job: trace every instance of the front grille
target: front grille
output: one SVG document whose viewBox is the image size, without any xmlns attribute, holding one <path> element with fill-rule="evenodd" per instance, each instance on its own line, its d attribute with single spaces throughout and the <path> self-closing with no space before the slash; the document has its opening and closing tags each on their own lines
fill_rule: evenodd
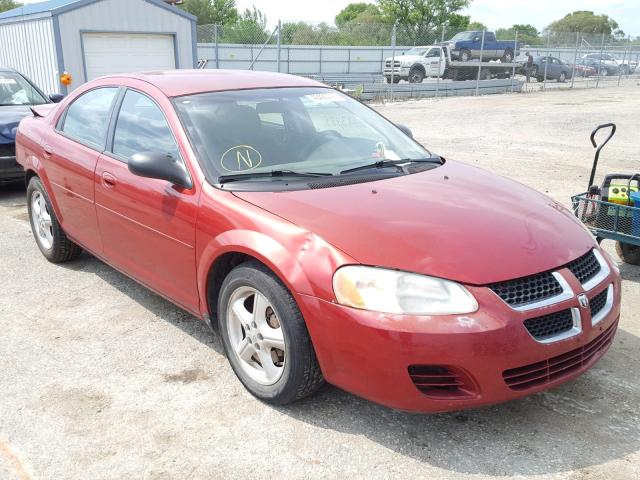
<svg viewBox="0 0 640 480">
<path fill-rule="evenodd" d="M 598 314 L 605 307 L 607 299 L 608 293 L 608 289 L 606 289 L 600 293 L 592 298 L 589 303 L 590 303 L 590 309 L 592 318 Z"/>
<path fill-rule="evenodd" d="M 573 328 L 573 317 L 571 309 L 568 309 L 534 318 L 528 319 L 524 321 L 524 325 L 531 335 L 537 340 L 544 340 L 568 331 Z"/>
<path fill-rule="evenodd" d="M 412 365 L 408 367 L 409 375 L 415 386 L 423 393 L 432 397 L 459 397 L 472 395 L 474 390 L 473 384 L 466 374 L 456 371 L 444 366 L 426 365 Z"/>
<path fill-rule="evenodd" d="M 0 157 L 14 157 L 15 155 L 15 144 L 11 143 L 13 144 L 0 144 Z"/>
<path fill-rule="evenodd" d="M 512 280 L 492 284 L 488 287 L 510 306 L 515 308 L 550 298 L 559 295 L 563 290 L 557 279 L 553 276 L 551 272 L 547 272 Z"/>
<path fill-rule="evenodd" d="M 539 386 L 568 375 L 579 370 L 588 365 L 598 354 L 603 353 L 611 344 L 617 323 L 615 323 L 598 337 L 587 344 L 564 354 L 536 363 L 503 371 L 503 379 L 509 388 L 520 391 Z"/>
<path fill-rule="evenodd" d="M 574 275 L 578 279 L 581 284 L 585 284 L 599 273 L 601 269 L 601 266 L 592 249 L 584 255 L 568 264 L 567 267 Z"/>
<path fill-rule="evenodd" d="M 400 61 L 395 61 L 394 63 L 394 67 L 400 67 Z M 385 64 L 386 67 L 391 67 L 391 61 L 386 61 Z"/>
</svg>

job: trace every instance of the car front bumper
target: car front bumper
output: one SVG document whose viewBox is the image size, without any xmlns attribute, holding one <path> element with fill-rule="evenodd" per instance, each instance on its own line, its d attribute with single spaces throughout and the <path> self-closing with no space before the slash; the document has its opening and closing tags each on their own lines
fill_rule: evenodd
<svg viewBox="0 0 640 480">
<path fill-rule="evenodd" d="M 389 67 L 385 67 L 383 73 L 384 77 L 391 77 L 393 73 L 393 75 L 400 78 L 404 78 L 408 77 L 409 73 L 409 67 L 396 67 L 392 69 Z"/>
<path fill-rule="evenodd" d="M 309 296 L 298 295 L 299 304 L 308 326 L 324 376 L 328 382 L 357 395 L 395 409 L 418 412 L 438 412 L 465 409 L 508 401 L 549 389 L 581 375 L 601 358 L 612 343 L 620 313 L 620 280 L 618 270 L 612 269 L 607 278 L 585 294 L 591 298 L 611 286 L 611 301 L 596 325 L 592 325 L 590 310 L 579 305 L 577 295 L 583 292 L 577 280 L 571 286 L 575 295 L 564 301 L 528 312 L 513 310 L 490 290 L 483 287 L 467 287 L 479 302 L 479 310 L 473 314 L 429 317 L 384 314 L 354 309 Z M 534 339 L 523 325 L 524 320 L 569 308 L 579 312 L 581 331 L 573 336 L 549 343 L 542 343 Z M 427 378 L 432 382 L 440 377 L 444 385 L 454 377 L 460 387 L 420 390 L 418 384 Z"/>
</svg>

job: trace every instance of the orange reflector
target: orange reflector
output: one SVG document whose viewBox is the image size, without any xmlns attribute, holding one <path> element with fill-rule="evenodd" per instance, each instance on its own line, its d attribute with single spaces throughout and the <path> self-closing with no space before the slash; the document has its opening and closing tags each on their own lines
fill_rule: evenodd
<svg viewBox="0 0 640 480">
<path fill-rule="evenodd" d="M 60 77 L 60 81 L 62 85 L 69 86 L 72 82 L 72 77 L 68 72 L 64 72 Z"/>
</svg>

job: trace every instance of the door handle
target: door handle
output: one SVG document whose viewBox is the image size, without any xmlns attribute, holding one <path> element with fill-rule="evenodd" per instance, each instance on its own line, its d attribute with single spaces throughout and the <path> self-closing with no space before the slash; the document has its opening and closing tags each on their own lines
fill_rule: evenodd
<svg viewBox="0 0 640 480">
<path fill-rule="evenodd" d="M 44 145 L 43 148 L 43 157 L 46 159 L 50 159 L 52 156 L 52 150 L 50 146 L 48 145 Z"/>
<path fill-rule="evenodd" d="M 111 174 L 107 172 L 103 172 L 102 175 L 102 180 L 104 185 L 108 188 L 114 188 L 116 185 L 116 178 Z"/>
</svg>

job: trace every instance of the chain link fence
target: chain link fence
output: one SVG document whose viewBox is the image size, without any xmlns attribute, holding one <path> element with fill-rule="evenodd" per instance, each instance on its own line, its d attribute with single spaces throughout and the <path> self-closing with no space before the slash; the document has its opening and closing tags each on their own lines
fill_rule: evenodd
<svg viewBox="0 0 640 480">
<path fill-rule="evenodd" d="M 434 28 L 412 29 L 386 24 L 348 24 L 339 28 L 324 24 L 280 23 L 271 30 L 257 24 L 232 26 L 201 25 L 197 28 L 200 68 L 267 70 L 307 76 L 344 89 L 365 100 L 387 100 L 407 98 L 537 91 L 551 89 L 590 88 L 623 84 L 640 77 L 640 41 L 599 33 L 564 33 L 546 32 L 541 35 L 513 30 L 498 30 L 496 38 L 490 29 L 469 35 L 449 26 Z M 452 39 L 466 41 L 470 51 L 453 46 Z M 437 46 L 436 50 L 416 47 Z"/>
</svg>

